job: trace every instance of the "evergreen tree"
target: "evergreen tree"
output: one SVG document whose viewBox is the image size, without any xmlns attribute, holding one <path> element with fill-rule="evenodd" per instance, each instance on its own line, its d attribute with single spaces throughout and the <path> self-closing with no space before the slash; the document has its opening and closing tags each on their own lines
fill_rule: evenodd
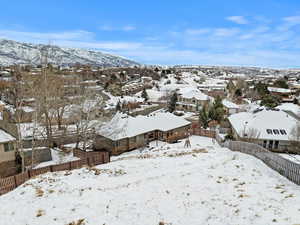
<svg viewBox="0 0 300 225">
<path fill-rule="evenodd" d="M 224 114 L 224 110 L 222 102 L 222 99 L 218 96 L 217 96 L 214 101 L 213 105 L 209 108 L 208 112 L 208 116 L 211 120 L 222 121 Z"/>
<path fill-rule="evenodd" d="M 289 87 L 286 80 L 284 79 L 279 79 L 275 81 L 274 84 L 275 87 L 284 88 L 288 89 Z"/>
<path fill-rule="evenodd" d="M 149 100 L 149 97 L 145 88 L 144 88 L 142 92 L 141 97 L 144 98 L 146 102 Z"/>
<path fill-rule="evenodd" d="M 258 92 L 257 93 L 261 96 L 264 96 L 270 93 L 269 92 L 267 89 L 267 85 L 259 81 L 254 87 L 254 90 Z"/>
<path fill-rule="evenodd" d="M 265 106 L 270 108 L 274 108 L 280 104 L 280 98 L 275 96 L 269 95 L 267 95 L 263 97 L 261 102 L 260 104 L 261 106 Z"/>
<path fill-rule="evenodd" d="M 176 92 L 174 92 L 174 93 L 171 97 L 168 108 L 168 111 L 172 113 L 176 108 L 176 104 L 178 100 L 178 97 Z"/>
<path fill-rule="evenodd" d="M 207 111 L 205 107 L 204 107 L 200 110 L 199 115 L 199 122 L 203 127 L 205 130 L 208 126 L 209 120 L 209 117 Z"/>
</svg>

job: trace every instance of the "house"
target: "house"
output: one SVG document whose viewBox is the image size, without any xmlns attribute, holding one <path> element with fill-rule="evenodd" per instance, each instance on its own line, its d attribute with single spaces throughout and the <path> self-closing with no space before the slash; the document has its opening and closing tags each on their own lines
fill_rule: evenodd
<svg viewBox="0 0 300 225">
<path fill-rule="evenodd" d="M 294 135 L 294 131 L 299 121 L 288 113 L 279 109 L 273 110 L 260 109 L 253 112 L 243 112 L 231 115 L 228 118 L 232 129 L 233 137 L 238 140 L 252 142 L 260 145 L 270 150 L 280 152 L 285 152 L 287 151 L 296 153 L 300 153 L 300 149 L 295 151 L 292 145 L 297 138 Z"/>
<path fill-rule="evenodd" d="M 178 100 L 176 104 L 176 109 L 185 111 L 196 112 L 200 110 L 203 106 L 207 105 L 210 101 L 210 97 L 205 94 L 196 88 L 186 87 L 187 88 L 183 88 L 179 89 L 178 94 Z"/>
<path fill-rule="evenodd" d="M 231 115 L 239 112 L 240 108 L 239 105 L 236 104 L 226 99 L 223 99 L 222 101 L 223 107 L 224 105 L 225 112 L 227 115 Z"/>
<path fill-rule="evenodd" d="M 3 176 L 1 177 L 7 176 L 14 173 L 16 171 L 11 171 L 11 167 L 13 169 L 15 169 L 16 151 L 16 138 L 11 135 L 3 130 L 1 128 L 0 130 L 0 177 Z"/>
<path fill-rule="evenodd" d="M 140 116 L 134 117 L 121 113 L 117 113 L 112 119 L 112 120 L 103 126 L 96 128 L 95 148 L 108 151 L 113 155 L 117 155 L 137 148 L 145 146 L 150 142 L 154 140 L 157 140 L 173 142 L 188 135 L 188 131 L 191 123 L 183 118 L 174 115 L 170 113 L 159 112 L 161 113 L 151 114 L 147 116 Z"/>
<path fill-rule="evenodd" d="M 294 99 L 292 95 L 293 94 L 292 90 L 284 88 L 270 87 L 267 88 L 270 93 L 270 94 L 275 96 L 280 97 L 283 102 L 293 102 Z"/>
<path fill-rule="evenodd" d="M 290 103 L 284 103 L 280 105 L 276 107 L 276 108 L 284 111 L 288 113 L 293 114 L 294 117 L 298 117 L 300 120 L 300 106 L 296 104 Z"/>
</svg>

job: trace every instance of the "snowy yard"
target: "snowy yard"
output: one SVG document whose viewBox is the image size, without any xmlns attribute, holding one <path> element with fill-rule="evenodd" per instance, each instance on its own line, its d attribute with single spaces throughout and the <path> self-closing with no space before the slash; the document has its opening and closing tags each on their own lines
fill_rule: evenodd
<svg viewBox="0 0 300 225">
<path fill-rule="evenodd" d="M 45 174 L 29 181 L 15 190 L 0 197 L 0 225 L 6 225 L 10 224 L 19 225 L 27 224 L 34 225 L 46 224 L 61 225 L 81 220 L 81 224 L 132 225 L 136 224 L 140 225 L 179 224 L 183 225 L 250 224 L 260 225 L 277 224 L 300 224 L 300 187 L 292 183 L 253 157 L 236 152 L 220 147 L 209 138 L 194 136 L 190 138 L 192 147 L 188 149 L 184 148 L 184 141 L 176 144 L 168 144 L 160 142 L 152 142 L 149 148 L 141 149 L 112 158 L 112 162 L 92 169 L 85 168 L 68 172 L 58 172 L 50 174 Z"/>
<path fill-rule="evenodd" d="M 68 162 L 73 161 L 79 160 L 79 158 L 73 156 L 73 152 L 67 153 L 62 151 L 58 149 L 51 149 L 51 155 L 52 159 L 51 161 L 47 161 L 39 164 L 35 166 L 35 168 L 39 168 L 48 166 L 52 165 L 56 165 Z"/>
<path fill-rule="evenodd" d="M 300 164 L 300 155 L 292 154 L 278 154 L 281 156 L 285 158 L 298 164 Z"/>
</svg>

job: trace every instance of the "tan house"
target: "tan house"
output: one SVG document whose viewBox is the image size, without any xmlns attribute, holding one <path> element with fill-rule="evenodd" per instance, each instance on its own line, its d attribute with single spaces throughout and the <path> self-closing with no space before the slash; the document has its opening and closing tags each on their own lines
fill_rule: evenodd
<svg viewBox="0 0 300 225">
<path fill-rule="evenodd" d="M 13 137 L 13 136 L 1 129 L 0 130 L 0 177 L 10 175 L 10 173 L 14 173 L 14 171 L 10 171 L 10 167 L 11 168 L 15 169 L 16 151 L 16 138 Z"/>
<path fill-rule="evenodd" d="M 187 87 L 189 88 L 183 88 L 178 91 L 178 100 L 176 104 L 176 109 L 179 110 L 187 111 L 192 112 L 196 112 L 200 110 L 203 106 L 207 105 L 210 101 L 210 97 L 205 94 L 199 90 L 195 88 L 191 88 Z"/>
<path fill-rule="evenodd" d="M 231 115 L 239 112 L 240 108 L 239 105 L 236 104 L 226 99 L 223 99 L 222 102 L 223 105 L 225 110 L 226 115 Z"/>
<path fill-rule="evenodd" d="M 145 146 L 150 142 L 156 140 L 171 142 L 173 142 L 177 140 L 188 136 L 191 123 L 183 118 L 173 115 L 175 114 L 161 112 L 144 116 L 140 115 L 136 117 L 129 116 L 121 113 L 117 113 L 110 122 L 96 130 L 97 136 L 95 140 L 95 148 L 108 151 L 113 155 L 117 155 L 137 148 Z"/>
</svg>

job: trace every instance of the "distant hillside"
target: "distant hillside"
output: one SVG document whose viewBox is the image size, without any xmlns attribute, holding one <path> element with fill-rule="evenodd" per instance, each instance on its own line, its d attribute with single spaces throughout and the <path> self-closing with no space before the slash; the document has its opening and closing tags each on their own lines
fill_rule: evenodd
<svg viewBox="0 0 300 225">
<path fill-rule="evenodd" d="M 70 48 L 63 48 L 58 46 L 52 45 L 46 45 L 38 44 L 38 45 L 27 43 L 23 43 L 10 40 L 0 39 L 0 66 L 6 66 L 16 64 L 28 64 L 37 65 L 41 63 L 41 49 L 47 50 L 48 54 L 48 62 L 54 64 L 58 64 L 71 65 L 76 63 L 83 64 L 88 64 L 97 66 L 110 67 L 119 67 L 138 66 L 138 63 L 121 57 L 108 54 L 98 51 L 94 51 L 82 49 Z"/>
</svg>

